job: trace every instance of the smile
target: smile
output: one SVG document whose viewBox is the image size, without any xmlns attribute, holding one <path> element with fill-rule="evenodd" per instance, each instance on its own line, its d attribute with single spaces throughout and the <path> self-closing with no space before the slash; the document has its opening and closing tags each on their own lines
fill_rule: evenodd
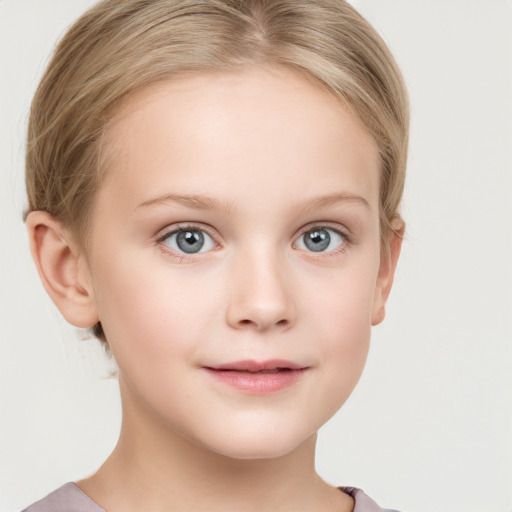
<svg viewBox="0 0 512 512">
<path fill-rule="evenodd" d="M 205 371 L 217 381 L 240 391 L 261 395 L 275 392 L 286 388 L 298 382 L 303 376 L 308 369 L 308 367 L 301 366 L 291 362 L 282 360 L 273 360 L 264 362 L 250 361 L 242 361 L 212 366 L 202 367 Z"/>
</svg>

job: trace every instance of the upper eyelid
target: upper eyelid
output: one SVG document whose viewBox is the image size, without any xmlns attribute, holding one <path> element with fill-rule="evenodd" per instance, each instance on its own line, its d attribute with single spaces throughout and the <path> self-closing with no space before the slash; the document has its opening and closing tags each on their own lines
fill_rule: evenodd
<svg viewBox="0 0 512 512">
<path fill-rule="evenodd" d="M 178 223 L 175 225 L 166 227 L 158 231 L 158 232 L 155 236 L 157 242 L 161 242 L 173 234 L 177 233 L 177 232 L 190 230 L 191 231 L 203 231 L 216 241 L 216 235 L 212 233 L 213 228 L 201 223 L 186 223 Z"/>
<path fill-rule="evenodd" d="M 168 256 L 174 259 L 179 259 L 180 262 L 193 261 L 200 255 L 210 252 L 218 248 L 219 244 L 216 239 L 216 237 L 210 234 L 208 230 L 202 226 L 190 223 L 179 223 L 171 227 L 166 227 L 159 231 L 155 237 L 156 244 L 160 247 L 160 250 Z M 173 235 L 178 233 L 181 231 L 188 231 L 203 231 L 211 238 L 215 246 L 211 249 L 205 252 L 189 253 L 177 251 L 163 243 Z"/>
<path fill-rule="evenodd" d="M 321 222 L 311 223 L 302 228 L 299 232 L 298 238 L 302 236 L 306 233 L 313 230 L 318 229 L 329 229 L 335 231 L 341 235 L 349 241 L 352 239 L 352 235 L 349 229 L 337 223 L 333 223 L 326 221 L 328 222 Z"/>
<path fill-rule="evenodd" d="M 217 233 L 213 233 L 214 229 L 206 224 L 193 222 L 183 222 L 161 229 L 155 236 L 158 243 L 162 242 L 171 235 L 180 231 L 193 230 L 203 231 L 207 234 L 218 244 L 218 238 L 222 238 Z M 337 232 L 350 242 L 352 239 L 352 235 L 349 229 L 337 223 L 326 221 L 321 221 L 317 222 L 312 222 L 307 224 L 298 230 L 293 238 L 294 242 L 306 233 L 315 229 L 330 229 Z"/>
</svg>

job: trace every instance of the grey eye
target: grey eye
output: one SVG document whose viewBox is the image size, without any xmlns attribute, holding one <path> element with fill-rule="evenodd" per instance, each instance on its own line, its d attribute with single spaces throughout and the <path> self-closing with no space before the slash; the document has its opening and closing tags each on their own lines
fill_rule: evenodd
<svg viewBox="0 0 512 512">
<path fill-rule="evenodd" d="M 328 252 L 334 250 L 344 243 L 344 238 L 341 233 L 333 229 L 325 228 L 315 228 L 303 234 L 297 241 L 296 246 L 300 249 L 315 252 Z"/>
<path fill-rule="evenodd" d="M 163 243 L 174 251 L 189 254 L 204 252 L 208 251 L 214 248 L 215 244 L 213 240 L 208 234 L 201 230 L 191 229 L 181 229 L 170 234 L 163 242 Z"/>
</svg>

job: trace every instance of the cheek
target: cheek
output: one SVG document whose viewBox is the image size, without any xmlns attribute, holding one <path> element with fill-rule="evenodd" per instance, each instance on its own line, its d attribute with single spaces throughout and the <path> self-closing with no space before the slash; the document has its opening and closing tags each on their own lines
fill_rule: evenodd
<svg viewBox="0 0 512 512">
<path fill-rule="evenodd" d="M 323 293 L 319 293 L 314 301 L 310 301 L 311 307 L 310 313 L 313 320 L 315 337 L 322 346 L 321 355 L 325 371 L 324 376 L 326 386 L 331 389 L 333 396 L 339 396 L 342 401 L 346 399 L 357 382 L 363 370 L 369 348 L 371 332 L 371 321 L 376 278 L 378 270 L 374 261 L 357 268 L 353 266 L 346 272 L 341 272 L 324 287 Z"/>
<path fill-rule="evenodd" d="M 313 312 L 313 317 L 319 320 L 318 328 L 327 334 L 322 338 L 332 339 L 334 344 L 338 340 L 344 340 L 348 343 L 356 344 L 361 335 L 366 335 L 370 332 L 371 320 L 378 268 L 376 261 L 372 258 L 361 259 L 358 265 L 348 266 L 319 279 L 316 286 L 317 292 L 314 297 L 310 297 L 304 306 Z"/>
<path fill-rule="evenodd" d="M 148 363 L 163 359 L 175 360 L 178 354 L 190 353 L 195 347 L 194 343 L 203 338 L 201 334 L 212 321 L 214 296 L 211 292 L 213 283 L 206 286 L 203 279 L 202 284 L 195 279 L 187 278 L 173 267 L 162 265 L 161 261 L 155 263 L 154 258 L 162 258 L 160 254 L 146 259 L 131 257 L 127 253 L 123 258 L 118 257 L 113 264 L 97 265 L 95 295 L 99 317 L 113 353 L 119 365 L 134 359 L 141 365 L 144 361 Z"/>
</svg>

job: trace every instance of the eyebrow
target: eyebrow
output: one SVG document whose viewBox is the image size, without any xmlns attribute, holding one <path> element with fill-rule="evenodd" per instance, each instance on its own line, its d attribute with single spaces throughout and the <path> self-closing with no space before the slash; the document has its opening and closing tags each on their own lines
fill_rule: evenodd
<svg viewBox="0 0 512 512">
<path fill-rule="evenodd" d="M 190 208 L 200 210 L 215 210 L 223 212 L 227 214 L 232 214 L 235 208 L 232 203 L 225 201 L 221 201 L 206 195 L 165 194 L 148 200 L 137 206 L 136 209 L 157 206 L 162 204 L 175 203 Z M 371 209 L 369 202 L 363 197 L 358 195 L 342 192 L 318 196 L 299 201 L 293 205 L 305 214 L 313 210 L 333 206 L 340 203 L 349 202 L 359 203 L 369 209 Z"/>
<path fill-rule="evenodd" d="M 137 206 L 136 209 L 160 205 L 162 204 L 175 203 L 189 208 L 201 210 L 215 210 L 222 211 L 228 214 L 233 213 L 233 205 L 225 201 L 221 201 L 206 195 L 196 195 L 174 194 L 165 194 L 146 201 Z"/>
<path fill-rule="evenodd" d="M 314 197 L 299 202 L 297 206 L 305 213 L 312 211 L 312 210 L 334 206 L 340 203 L 351 202 L 359 203 L 371 211 L 371 207 L 369 203 L 364 197 L 358 195 L 341 192 Z"/>
</svg>

